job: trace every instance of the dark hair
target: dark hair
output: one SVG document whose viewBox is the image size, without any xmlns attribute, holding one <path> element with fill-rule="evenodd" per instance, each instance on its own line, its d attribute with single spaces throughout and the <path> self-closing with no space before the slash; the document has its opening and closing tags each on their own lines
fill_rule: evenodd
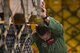
<svg viewBox="0 0 80 53">
<path fill-rule="evenodd" d="M 36 26 L 36 30 L 39 35 L 42 36 L 47 32 L 50 32 L 49 28 L 48 28 L 44 26 Z"/>
</svg>

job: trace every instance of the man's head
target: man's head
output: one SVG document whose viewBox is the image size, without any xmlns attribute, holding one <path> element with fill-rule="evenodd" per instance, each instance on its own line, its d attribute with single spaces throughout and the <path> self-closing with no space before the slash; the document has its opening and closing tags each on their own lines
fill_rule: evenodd
<svg viewBox="0 0 80 53">
<path fill-rule="evenodd" d="M 38 32 L 39 37 L 45 41 L 49 39 L 51 36 L 50 29 L 44 26 L 37 26 L 36 28 L 37 34 Z"/>
</svg>

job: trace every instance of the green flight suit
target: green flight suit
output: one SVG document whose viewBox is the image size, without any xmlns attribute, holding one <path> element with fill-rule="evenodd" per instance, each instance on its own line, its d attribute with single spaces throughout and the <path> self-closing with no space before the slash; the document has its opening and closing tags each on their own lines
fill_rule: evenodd
<svg viewBox="0 0 80 53">
<path fill-rule="evenodd" d="M 50 45 L 47 45 L 47 43 L 45 41 L 41 40 L 37 34 L 34 34 L 32 37 L 32 41 L 35 42 L 39 50 L 39 53 L 67 53 L 67 48 L 65 47 L 64 36 L 63 38 L 64 31 L 62 25 L 53 18 L 49 17 L 50 19 L 49 25 L 45 27 L 49 27 L 50 28 L 52 33 L 51 37 L 56 41 Z"/>
</svg>

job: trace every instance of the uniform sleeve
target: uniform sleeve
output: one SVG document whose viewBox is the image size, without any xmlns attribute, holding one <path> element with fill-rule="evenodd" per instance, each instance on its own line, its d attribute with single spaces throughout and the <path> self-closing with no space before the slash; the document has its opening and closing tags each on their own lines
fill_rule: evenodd
<svg viewBox="0 0 80 53">
<path fill-rule="evenodd" d="M 38 35 L 34 34 L 33 34 L 31 39 L 32 41 L 32 45 L 35 41 L 35 44 L 38 40 L 38 38 L 36 36 Z"/>
<path fill-rule="evenodd" d="M 48 26 L 51 30 L 51 32 L 55 34 L 56 37 L 63 37 L 64 30 L 63 29 L 62 25 L 57 21 L 53 18 L 50 17 L 50 21 Z"/>
</svg>

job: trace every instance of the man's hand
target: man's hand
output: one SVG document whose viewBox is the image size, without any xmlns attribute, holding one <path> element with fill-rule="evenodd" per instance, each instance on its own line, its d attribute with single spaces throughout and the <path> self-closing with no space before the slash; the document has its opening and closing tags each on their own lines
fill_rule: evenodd
<svg viewBox="0 0 80 53">
<path fill-rule="evenodd" d="M 48 23 L 49 23 L 50 20 L 48 19 L 45 18 L 47 18 L 46 11 L 45 4 L 43 0 L 41 4 L 42 14 L 41 15 L 43 19 L 45 19 L 45 22 Z"/>
<path fill-rule="evenodd" d="M 46 17 L 46 10 L 44 1 L 42 1 L 41 4 L 42 14 L 41 15 L 43 18 Z"/>
</svg>

